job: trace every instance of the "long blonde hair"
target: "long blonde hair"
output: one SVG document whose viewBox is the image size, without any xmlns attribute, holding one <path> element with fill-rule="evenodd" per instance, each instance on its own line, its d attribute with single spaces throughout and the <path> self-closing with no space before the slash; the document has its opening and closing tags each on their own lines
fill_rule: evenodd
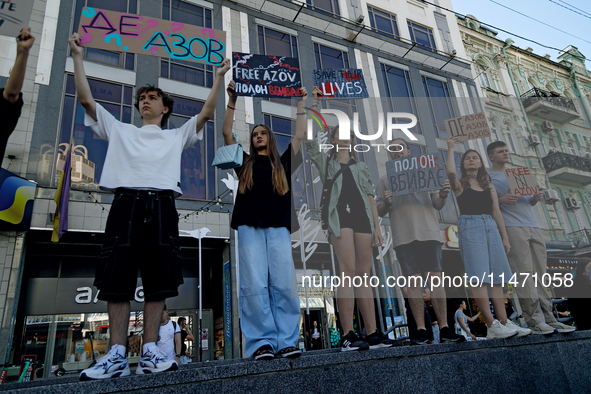
<svg viewBox="0 0 591 394">
<path fill-rule="evenodd" d="M 282 165 L 280 161 L 280 155 L 277 148 L 277 144 L 275 136 L 270 128 L 263 124 L 253 126 L 250 136 L 250 154 L 244 163 L 239 182 L 239 193 L 245 194 L 246 188 L 250 190 L 254 186 L 253 175 L 253 166 L 255 158 L 258 154 L 253 142 L 253 133 L 257 127 L 263 127 L 268 136 L 267 151 L 273 171 L 273 177 L 272 181 L 273 187 L 273 191 L 281 195 L 285 195 L 289 190 L 287 179 Z"/>
</svg>

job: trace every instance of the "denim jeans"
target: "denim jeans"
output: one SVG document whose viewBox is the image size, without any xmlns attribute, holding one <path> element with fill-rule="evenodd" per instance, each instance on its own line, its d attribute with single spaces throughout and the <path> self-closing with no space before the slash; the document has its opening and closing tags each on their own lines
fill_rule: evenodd
<svg viewBox="0 0 591 394">
<path fill-rule="evenodd" d="M 463 261 L 469 284 L 472 277 L 474 277 L 474 286 L 477 282 L 491 284 L 491 274 L 493 284 L 506 284 L 512 275 L 499 231 L 496 223 L 490 215 L 461 215 L 459 219 L 458 224 L 460 254 Z"/>
<path fill-rule="evenodd" d="M 270 345 L 274 352 L 296 345 L 299 335 L 299 326 L 300 310 L 296 282 L 295 272 L 292 258 L 290 234 L 288 228 L 257 228 L 250 226 L 243 225 L 238 227 L 239 254 L 240 298 L 240 321 L 242 332 L 245 337 L 245 350 L 247 355 L 252 356 L 257 349 L 265 345 Z"/>
</svg>

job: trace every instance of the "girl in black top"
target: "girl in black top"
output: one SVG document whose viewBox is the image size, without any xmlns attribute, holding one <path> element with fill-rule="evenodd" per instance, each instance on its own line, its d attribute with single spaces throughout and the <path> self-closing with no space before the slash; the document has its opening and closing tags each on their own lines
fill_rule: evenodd
<svg viewBox="0 0 591 394">
<path fill-rule="evenodd" d="M 511 279 L 511 273 L 506 255 L 511 247 L 508 239 L 495 188 L 488 181 L 489 177 L 480 155 L 477 151 L 470 149 L 463 154 L 460 165 L 461 179 L 457 179 L 454 158 L 454 144 L 461 143 L 456 136 L 447 140 L 448 148 L 447 173 L 453 192 L 457 199 L 461 215 L 458 222 L 458 229 L 460 252 L 476 303 L 484 318 L 488 327 L 487 338 L 506 338 L 517 335 L 527 335 L 526 331 L 507 319 L 504 306 L 503 285 Z M 493 306 L 499 320 L 494 319 L 489 307 L 489 298 Z"/>
<path fill-rule="evenodd" d="M 285 357 L 297 357 L 302 353 L 295 347 L 299 337 L 299 326 L 300 310 L 291 251 L 291 232 L 298 228 L 290 190 L 292 169 L 296 169 L 302 162 L 300 148 L 304 133 L 305 117 L 299 114 L 296 121 L 296 136 L 283 154 L 279 154 L 274 133 L 266 125 L 255 125 L 251 131 L 249 147 L 250 154 L 244 153 L 243 165 L 234 169 L 240 181 L 230 227 L 238 231 L 239 260 L 238 264 L 240 321 L 242 332 L 245 337 L 245 352 L 257 360 L 271 358 L 276 354 Z M 231 81 L 227 89 L 229 100 L 222 128 L 225 145 L 237 144 L 232 135 L 233 116 L 237 98 L 234 93 L 235 82 Z M 303 99 L 298 104 L 298 114 L 304 113 Z M 302 99 L 307 96 L 305 88 L 301 88 Z"/>
</svg>

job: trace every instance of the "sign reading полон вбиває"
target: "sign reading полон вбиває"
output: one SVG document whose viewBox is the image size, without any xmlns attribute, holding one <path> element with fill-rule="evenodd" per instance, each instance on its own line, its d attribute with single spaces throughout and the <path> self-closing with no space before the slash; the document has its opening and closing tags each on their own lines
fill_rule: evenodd
<svg viewBox="0 0 591 394">
<path fill-rule="evenodd" d="M 222 31 L 171 21 L 89 7 L 85 7 L 82 11 L 78 33 L 81 37 L 80 44 L 87 47 L 106 50 L 139 54 L 190 61 L 219 66 L 224 61 L 226 33 Z"/>
<path fill-rule="evenodd" d="M 365 98 L 369 96 L 361 69 L 321 69 L 319 70 L 313 70 L 314 85 L 320 88 L 323 97 L 328 98 Z"/>
<path fill-rule="evenodd" d="M 28 25 L 31 16 L 34 0 L 13 0 L 9 1 L 0 1 L 0 35 L 10 36 L 14 37 L 19 35 L 20 30 Z"/>
<path fill-rule="evenodd" d="M 235 83 L 235 92 L 237 96 L 260 97 L 296 97 L 301 96 L 300 89 L 302 85 L 298 59 L 286 57 L 259 55 L 233 52 L 233 76 Z"/>
<path fill-rule="evenodd" d="M 443 188 L 443 183 L 447 178 L 444 160 L 437 155 L 429 154 L 430 155 L 411 156 L 386 162 L 386 167 L 389 186 L 393 196 L 398 196 L 405 195 L 417 192 L 437 190 Z"/>
</svg>

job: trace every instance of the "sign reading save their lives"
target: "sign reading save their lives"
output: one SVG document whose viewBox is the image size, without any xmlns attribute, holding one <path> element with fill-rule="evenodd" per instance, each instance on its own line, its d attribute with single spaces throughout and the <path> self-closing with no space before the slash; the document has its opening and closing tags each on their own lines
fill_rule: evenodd
<svg viewBox="0 0 591 394">
<path fill-rule="evenodd" d="M 362 70 L 360 69 L 322 69 L 313 71 L 314 86 L 317 86 L 322 92 L 323 97 L 329 98 L 356 98 L 369 97 Z"/>
<path fill-rule="evenodd" d="M 534 195 L 538 193 L 538 186 L 534 176 L 531 173 L 530 169 L 527 167 L 520 167 L 516 168 L 509 168 L 505 169 L 505 174 L 507 178 L 510 189 L 510 194 L 517 196 L 523 196 Z"/>
<path fill-rule="evenodd" d="M 82 37 L 80 42 L 82 46 L 106 50 L 132 53 L 204 63 L 214 65 L 220 65 L 224 59 L 226 32 L 218 30 L 159 19 L 89 7 L 84 7 L 77 33 Z"/>
<path fill-rule="evenodd" d="M 386 167 L 389 186 L 393 196 L 398 196 L 425 191 L 438 190 L 443 187 L 443 183 L 447 178 L 444 160 L 435 155 L 429 154 L 430 155 L 411 156 L 386 162 Z"/>
<path fill-rule="evenodd" d="M 11 0 L 9 1 L 0 1 L 0 35 L 10 36 L 15 37 L 19 35 L 21 29 L 29 24 L 29 22 L 32 11 L 34 0 Z"/>
<path fill-rule="evenodd" d="M 262 97 L 294 97 L 301 96 L 300 89 L 302 85 L 298 59 L 286 57 L 259 55 L 233 52 L 233 77 L 236 85 L 235 92 L 237 96 Z"/>
<path fill-rule="evenodd" d="M 491 135 L 489 126 L 487 122 L 485 114 L 483 112 L 475 114 L 462 116 L 445 120 L 446 129 L 451 137 L 459 137 L 460 141 L 489 137 Z"/>
</svg>

